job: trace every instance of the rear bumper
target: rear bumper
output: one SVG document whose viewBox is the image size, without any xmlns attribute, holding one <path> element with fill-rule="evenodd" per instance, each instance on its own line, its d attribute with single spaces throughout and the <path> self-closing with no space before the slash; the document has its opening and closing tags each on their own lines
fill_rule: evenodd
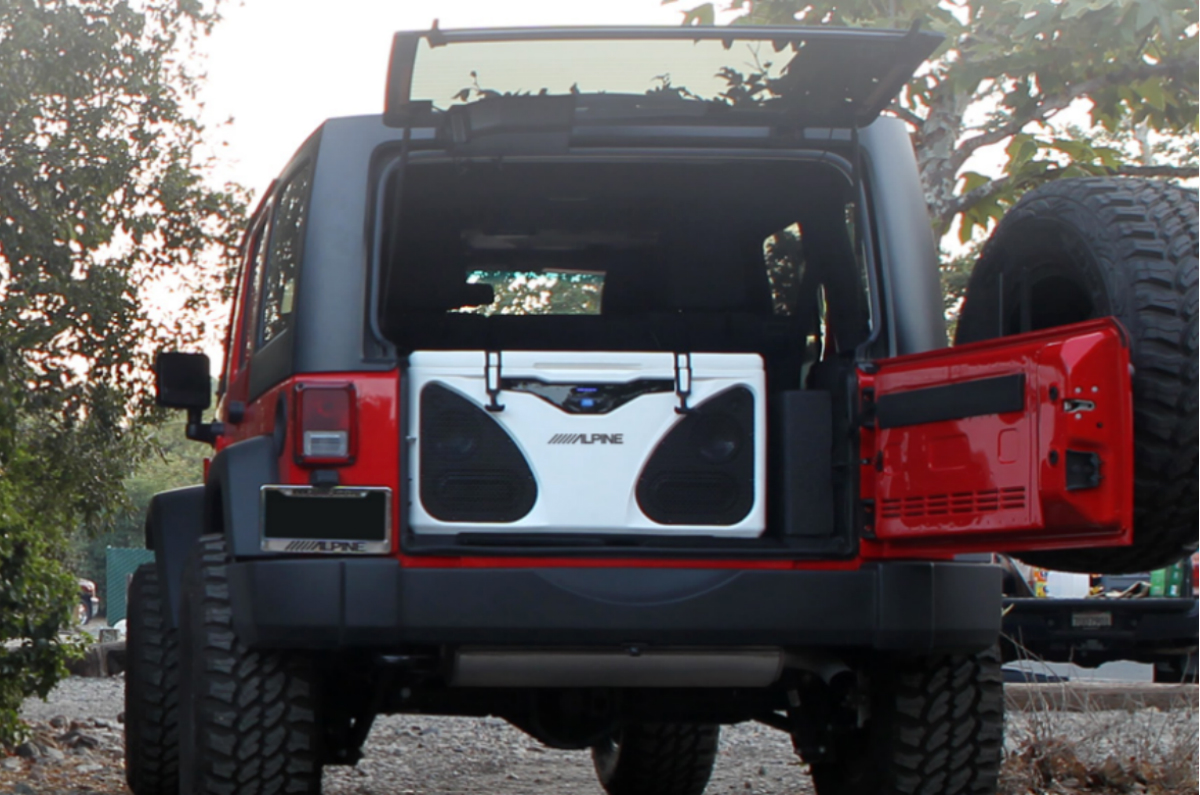
<svg viewBox="0 0 1200 795">
<path fill-rule="evenodd" d="M 866 566 L 854 571 L 796 571 L 630 568 L 519 568 L 467 569 L 403 568 L 393 559 L 260 559 L 229 564 L 234 624 L 240 638 L 252 647 L 326 649 L 374 648 L 383 650 L 409 645 L 478 645 L 512 647 L 696 646 L 719 647 L 761 646 L 926 651 L 982 649 L 995 643 L 1000 626 L 1001 604 L 1000 569 L 976 564 L 908 562 Z"/>
</svg>

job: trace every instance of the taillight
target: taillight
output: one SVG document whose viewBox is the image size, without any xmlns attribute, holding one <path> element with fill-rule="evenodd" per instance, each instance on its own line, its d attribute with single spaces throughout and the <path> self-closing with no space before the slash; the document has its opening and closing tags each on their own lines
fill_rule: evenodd
<svg viewBox="0 0 1200 795">
<path fill-rule="evenodd" d="M 302 465 L 345 465 L 353 462 L 356 451 L 356 394 L 352 384 L 298 384 L 295 389 L 295 403 L 296 441 L 295 460 Z"/>
</svg>

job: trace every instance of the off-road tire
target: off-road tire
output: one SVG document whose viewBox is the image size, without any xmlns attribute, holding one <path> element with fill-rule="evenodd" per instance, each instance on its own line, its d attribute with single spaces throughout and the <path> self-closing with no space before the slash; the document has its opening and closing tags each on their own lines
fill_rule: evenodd
<svg viewBox="0 0 1200 795">
<path fill-rule="evenodd" d="M 156 565 L 151 563 L 138 567 L 130 582 L 127 617 L 125 707 L 124 727 L 126 780 L 133 795 L 176 795 L 179 791 L 178 758 L 178 676 L 179 656 L 177 631 L 169 625 L 166 602 L 160 586 Z"/>
<path fill-rule="evenodd" d="M 592 748 L 593 760 L 599 781 L 609 795 L 700 795 L 708 783 L 715 761 L 719 738 L 719 726 L 711 724 L 669 723 L 630 724 L 618 731 L 616 736 Z"/>
<path fill-rule="evenodd" d="M 1003 749 L 1003 690 L 999 653 L 995 648 L 980 653 L 882 660 L 872 666 L 868 677 L 870 712 L 865 727 L 849 733 L 835 735 L 831 757 L 811 761 L 811 772 L 816 793 L 823 795 L 995 795 Z"/>
<path fill-rule="evenodd" d="M 1005 215 L 985 247 L 969 281 L 956 336 L 960 344 L 1022 331 L 1022 290 L 1028 290 L 1028 325 L 1034 329 L 1112 315 L 1129 331 L 1133 366 L 1135 495 L 1134 539 L 1133 546 L 1018 554 L 1029 564 L 1060 570 L 1097 573 L 1129 573 L 1165 567 L 1196 549 L 1198 516 L 1197 329 L 1197 247 L 1200 236 L 1196 192 L 1157 181 L 1139 179 L 1093 178 L 1056 181 L 1029 192 Z"/>
<path fill-rule="evenodd" d="M 227 553 L 223 537 L 205 535 L 192 550 L 185 570 L 181 616 L 180 773 L 184 791 L 197 795 L 232 793 L 239 795 L 320 795 L 322 751 L 317 680 L 311 661 L 303 655 L 249 650 L 237 637 L 233 625 L 227 571 Z"/>
</svg>

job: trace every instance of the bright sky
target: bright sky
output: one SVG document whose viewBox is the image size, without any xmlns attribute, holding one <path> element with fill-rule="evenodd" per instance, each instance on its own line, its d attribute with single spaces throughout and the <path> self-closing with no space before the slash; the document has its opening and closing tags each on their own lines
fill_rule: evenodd
<svg viewBox="0 0 1200 795">
<path fill-rule="evenodd" d="M 208 81 L 202 98 L 206 105 L 204 116 L 214 141 L 225 140 L 229 146 L 219 150 L 219 180 L 233 179 L 259 193 L 278 173 L 299 145 L 326 117 L 382 112 L 386 67 L 393 33 L 400 30 L 427 29 L 436 18 L 442 28 L 554 25 L 679 25 L 684 11 L 702 0 L 682 0 L 664 7 L 659 0 L 438 0 L 344 0 L 336 4 L 314 0 L 246 0 L 239 6 L 226 6 L 225 17 L 206 44 Z M 232 125 L 216 128 L 232 117 Z"/>
</svg>

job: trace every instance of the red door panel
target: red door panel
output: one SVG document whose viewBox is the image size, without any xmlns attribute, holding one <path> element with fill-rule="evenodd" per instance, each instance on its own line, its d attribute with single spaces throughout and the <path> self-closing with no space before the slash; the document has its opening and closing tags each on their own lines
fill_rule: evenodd
<svg viewBox="0 0 1200 795">
<path fill-rule="evenodd" d="M 865 558 L 998 550 L 1011 551 L 1128 544 L 1132 536 L 1132 403 L 1128 349 L 1124 331 L 1115 321 L 1106 319 L 878 362 L 874 374 L 860 373 L 860 389 L 867 418 L 861 437 L 861 485 L 868 523 L 863 549 Z"/>
</svg>

